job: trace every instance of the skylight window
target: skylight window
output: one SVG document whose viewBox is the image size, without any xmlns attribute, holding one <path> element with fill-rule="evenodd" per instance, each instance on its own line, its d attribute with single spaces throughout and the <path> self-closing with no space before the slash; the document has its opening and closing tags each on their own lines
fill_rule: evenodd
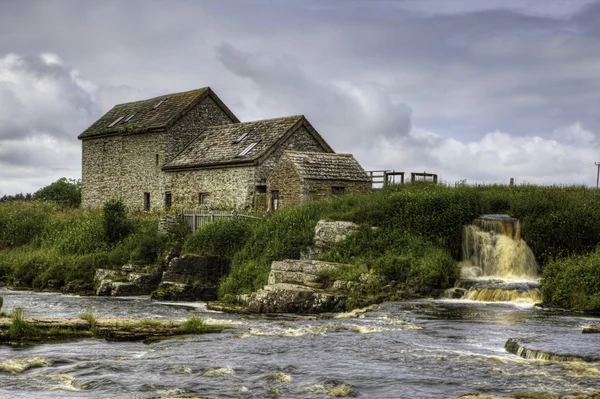
<svg viewBox="0 0 600 399">
<path fill-rule="evenodd" d="M 134 113 L 132 114 L 123 121 L 125 123 L 130 121 L 136 114 L 137 113 Z"/>
<path fill-rule="evenodd" d="M 108 126 L 109 128 L 114 126 L 120 122 L 120 121 L 124 119 L 124 116 L 122 116 L 118 118 L 110 124 Z"/>
<path fill-rule="evenodd" d="M 239 153 L 236 157 L 243 157 L 247 155 L 260 141 L 256 141 L 247 146 L 243 151 Z"/>
<path fill-rule="evenodd" d="M 250 130 L 244 133 L 233 142 L 232 144 L 237 144 L 241 142 L 249 135 L 250 131 Z"/>
<path fill-rule="evenodd" d="M 155 109 L 156 109 L 168 99 L 169 98 L 166 98 L 161 100 L 152 108 Z"/>
</svg>

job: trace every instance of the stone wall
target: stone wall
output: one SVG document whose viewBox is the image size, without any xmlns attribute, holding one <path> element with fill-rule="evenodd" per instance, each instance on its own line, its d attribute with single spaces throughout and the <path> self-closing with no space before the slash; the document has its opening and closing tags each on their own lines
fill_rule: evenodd
<svg viewBox="0 0 600 399">
<path fill-rule="evenodd" d="M 279 202 L 278 207 L 287 207 L 299 205 L 303 201 L 302 188 L 302 181 L 295 167 L 292 162 L 284 158 L 268 178 L 267 183 L 269 191 L 268 196 L 269 209 L 271 206 L 271 201 L 272 191 L 279 191 Z"/>
<path fill-rule="evenodd" d="M 121 192 L 121 176 L 122 140 L 122 136 L 114 136 L 95 139 L 83 140 L 82 145 L 82 206 L 86 208 L 92 208 L 101 207 L 105 201 L 113 197 L 119 196 Z"/>
<path fill-rule="evenodd" d="M 219 207 L 230 209 L 243 209 L 250 208 L 253 202 L 255 167 L 237 167 L 233 168 L 206 169 L 165 172 L 165 189 L 171 191 L 172 195 L 173 206 L 180 207 L 191 207 L 199 205 L 199 193 L 206 193 L 210 194 L 210 204 Z"/>
<path fill-rule="evenodd" d="M 264 161 L 259 167 L 257 174 L 257 184 L 265 184 L 269 176 L 279 161 L 285 150 L 315 152 L 325 152 L 319 143 L 304 126 L 300 126 L 297 130 L 293 132 L 291 136 Z"/>
<path fill-rule="evenodd" d="M 269 207 L 271 203 L 271 191 L 279 191 L 279 208 L 295 206 L 315 200 L 323 199 L 335 195 L 332 191 L 332 187 L 344 187 L 344 194 L 369 193 L 373 185 L 369 182 L 356 182 L 340 180 L 304 180 L 300 178 L 291 162 L 282 162 L 268 179 L 269 195 Z"/>
<path fill-rule="evenodd" d="M 82 143 L 82 206 L 86 208 L 99 208 L 110 198 L 122 198 L 129 209 L 144 209 L 144 193 L 150 193 L 150 209 L 164 209 L 165 201 L 165 193 L 172 188 L 165 186 L 167 179 L 161 167 L 175 155 L 205 127 L 222 123 L 232 123 L 231 119 L 211 97 L 206 97 L 202 102 L 164 132 L 147 133 L 84 139 Z"/>
<path fill-rule="evenodd" d="M 326 198 L 332 196 L 332 187 L 344 187 L 344 194 L 370 193 L 372 186 L 372 182 L 357 182 L 338 180 L 306 180 L 303 185 L 303 195 L 309 200 L 317 200 Z"/>
</svg>

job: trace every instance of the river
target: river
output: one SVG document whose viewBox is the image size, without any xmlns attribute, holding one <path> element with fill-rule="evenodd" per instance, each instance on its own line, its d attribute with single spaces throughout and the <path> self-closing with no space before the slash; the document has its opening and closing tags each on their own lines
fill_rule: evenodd
<svg viewBox="0 0 600 399">
<path fill-rule="evenodd" d="M 600 334 L 581 334 L 581 328 L 600 319 L 570 313 L 544 310 L 528 306 L 455 300 L 431 300 L 384 303 L 363 314 L 320 320 L 310 317 L 251 318 L 207 311 L 202 302 L 192 306 L 152 302 L 147 297 L 119 298 L 65 296 L 56 294 L 0 290 L 4 300 L 4 312 L 22 306 L 27 317 L 75 317 L 85 312 L 92 312 L 97 317 L 131 317 L 161 320 L 182 319 L 193 313 L 207 319 L 230 323 L 235 328 L 219 334 L 210 334 L 184 339 L 172 339 L 147 345 L 139 342 L 109 342 L 97 339 L 22 347 L 0 346 L 0 367 L 14 364 L 37 363 L 37 367 L 18 372 L 0 371 L 0 398 L 128 398 L 169 397 L 186 394 L 222 398 L 263 398 L 268 397 L 299 398 L 329 398 L 333 390 L 351 389 L 357 398 L 451 398 L 469 392 L 504 394 L 537 391 L 559 394 L 591 392 L 600 388 L 600 363 L 574 363 L 527 360 L 508 353 L 503 348 L 507 338 L 534 338 L 537 342 L 560 346 L 564 349 L 600 357 Z"/>
</svg>

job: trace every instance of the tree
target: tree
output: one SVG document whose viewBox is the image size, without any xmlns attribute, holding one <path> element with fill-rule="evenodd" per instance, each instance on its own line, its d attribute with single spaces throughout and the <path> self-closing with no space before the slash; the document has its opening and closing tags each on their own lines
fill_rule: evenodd
<svg viewBox="0 0 600 399">
<path fill-rule="evenodd" d="M 33 195 L 33 199 L 51 202 L 66 206 L 75 207 L 79 207 L 81 200 L 81 180 L 63 178 L 37 191 Z"/>
</svg>

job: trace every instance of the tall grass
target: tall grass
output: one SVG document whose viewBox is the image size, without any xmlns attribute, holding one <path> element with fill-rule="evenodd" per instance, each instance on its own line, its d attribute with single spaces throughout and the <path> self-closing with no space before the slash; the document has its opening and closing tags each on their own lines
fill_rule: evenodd
<svg viewBox="0 0 600 399">
<path fill-rule="evenodd" d="M 0 279 L 7 283 L 23 287 L 59 289 L 71 282 L 76 282 L 79 289 L 90 290 L 96 268 L 119 266 L 131 261 L 150 263 L 156 263 L 165 241 L 164 235 L 159 234 L 157 228 L 157 215 L 143 215 L 123 216 L 127 220 L 115 223 L 124 223 L 127 227 L 128 234 L 117 241 L 107 235 L 105 216 L 102 210 L 83 210 L 64 207 L 37 201 L 19 202 L 19 201 L 0 203 Z"/>
<path fill-rule="evenodd" d="M 506 213 L 521 220 L 523 236 L 532 249 L 542 267 L 558 258 L 571 255 L 586 254 L 593 250 L 600 240 L 600 191 L 580 186 L 548 187 L 528 185 L 511 187 L 498 185 L 454 188 L 423 183 L 416 183 L 399 186 L 393 186 L 364 195 L 354 195 L 317 202 L 291 209 L 283 209 L 253 228 L 247 242 L 234 254 L 231 273 L 221 284 L 220 295 L 224 298 L 253 291 L 266 284 L 271 261 L 299 258 L 300 252 L 312 243 L 315 223 L 320 219 L 347 220 L 365 226 L 355 237 L 341 243 L 322 256 L 326 259 L 364 266 L 418 287 L 417 291 L 446 286 L 457 273 L 454 261 L 460 260 L 461 234 L 462 226 L 469 223 L 481 213 Z M 370 232 L 371 227 L 379 228 L 376 233 Z"/>
</svg>

